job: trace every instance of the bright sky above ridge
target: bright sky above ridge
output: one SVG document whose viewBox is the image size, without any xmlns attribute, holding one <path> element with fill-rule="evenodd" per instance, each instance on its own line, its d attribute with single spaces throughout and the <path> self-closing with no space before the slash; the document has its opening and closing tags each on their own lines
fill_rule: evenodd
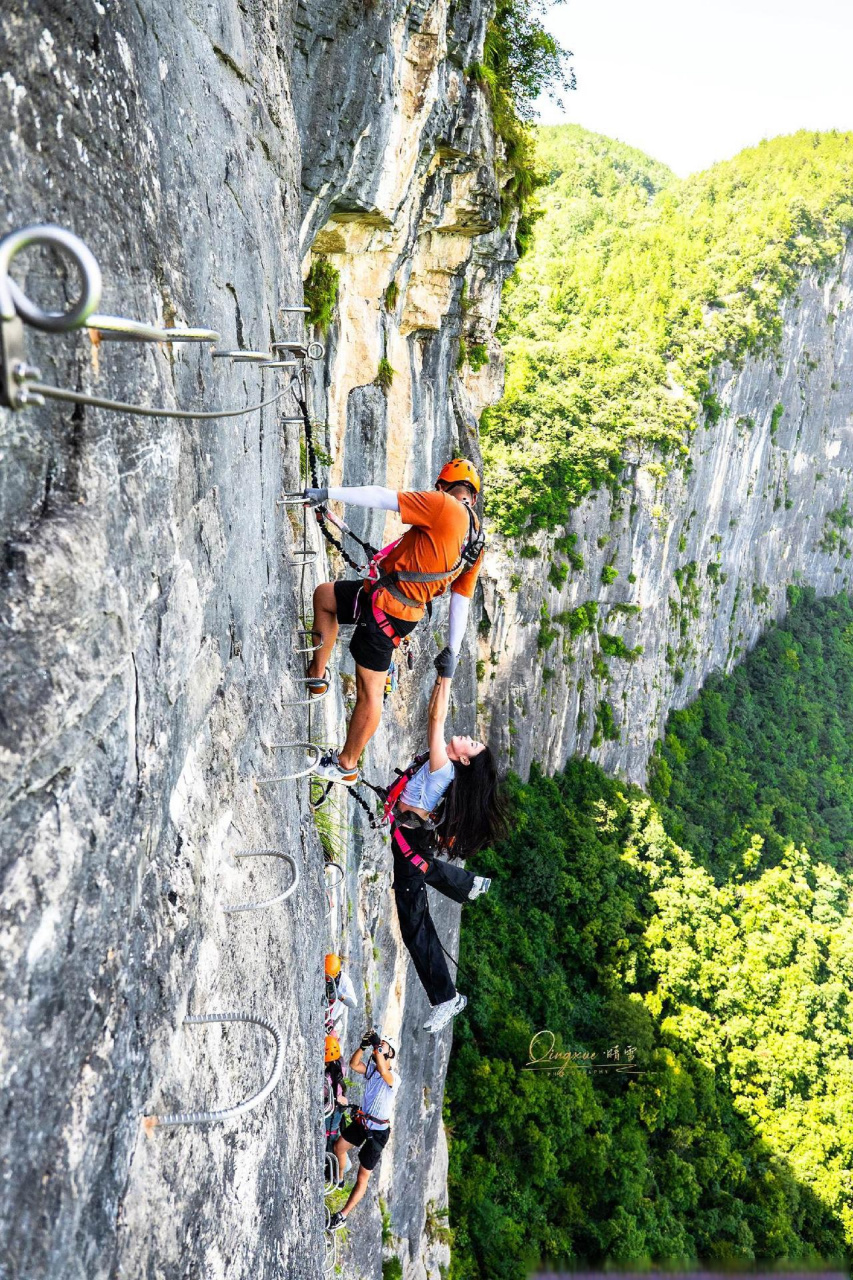
<svg viewBox="0 0 853 1280">
<path fill-rule="evenodd" d="M 539 103 L 541 124 L 575 123 L 638 147 L 683 177 L 768 138 L 803 128 L 853 130 L 853 88 L 850 65 L 853 36 L 853 2 L 846 0 L 718 0 L 712 5 L 693 0 L 569 0 L 549 11 L 546 25 L 573 54 L 579 88 L 564 95 L 563 113 L 547 97 Z"/>
</svg>

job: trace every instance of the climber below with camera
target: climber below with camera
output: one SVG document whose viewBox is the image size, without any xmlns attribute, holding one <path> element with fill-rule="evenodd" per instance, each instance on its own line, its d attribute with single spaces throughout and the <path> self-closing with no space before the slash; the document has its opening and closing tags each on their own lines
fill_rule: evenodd
<svg viewBox="0 0 853 1280">
<path fill-rule="evenodd" d="M 349 1122 L 341 1124 L 339 1137 L 334 1147 L 342 1183 L 347 1167 L 347 1152 L 359 1147 L 359 1172 L 354 1186 L 344 1206 L 330 1217 L 329 1230 L 336 1230 L 345 1225 L 348 1216 L 364 1196 L 371 1173 L 378 1165 L 390 1134 L 390 1119 L 394 1097 L 400 1085 L 400 1078 L 392 1065 L 396 1055 L 396 1046 L 391 1037 L 383 1036 L 374 1028 L 365 1035 L 350 1061 L 350 1070 L 366 1077 L 363 1102 Z M 370 1051 L 368 1063 L 362 1061 L 366 1050 Z"/>
</svg>

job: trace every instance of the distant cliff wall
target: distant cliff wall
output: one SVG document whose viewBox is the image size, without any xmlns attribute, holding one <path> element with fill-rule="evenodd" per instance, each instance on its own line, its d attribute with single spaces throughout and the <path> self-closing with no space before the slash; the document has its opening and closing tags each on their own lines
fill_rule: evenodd
<svg viewBox="0 0 853 1280">
<path fill-rule="evenodd" d="M 519 559 L 519 543 L 493 545 L 488 567 L 479 690 L 484 724 L 495 747 L 524 774 L 534 759 L 553 769 L 575 753 L 591 756 L 609 771 L 643 783 L 650 753 L 671 709 L 687 705 L 713 670 L 728 670 L 751 648 L 770 621 L 785 614 L 787 585 L 802 582 L 826 596 L 850 587 L 853 515 L 853 385 L 849 374 L 853 349 L 853 252 L 848 248 L 831 280 L 807 277 L 783 308 L 779 350 L 713 372 L 713 389 L 724 411 L 717 423 L 696 425 L 687 464 L 661 481 L 649 468 L 652 458 L 630 457 L 617 503 L 605 489 L 579 506 L 569 524 L 585 567 L 571 571 L 562 589 L 546 582 L 551 560 L 566 561 L 546 534 L 527 540 L 542 552 L 533 559 Z M 599 613 L 594 627 L 571 638 L 571 622 L 558 616 L 593 600 Z M 621 637 L 627 649 L 643 648 L 633 661 L 603 653 L 601 633 Z M 615 737 L 602 736 L 602 702 L 612 709 Z M 601 580 L 606 565 L 619 572 L 610 584 Z"/>
</svg>

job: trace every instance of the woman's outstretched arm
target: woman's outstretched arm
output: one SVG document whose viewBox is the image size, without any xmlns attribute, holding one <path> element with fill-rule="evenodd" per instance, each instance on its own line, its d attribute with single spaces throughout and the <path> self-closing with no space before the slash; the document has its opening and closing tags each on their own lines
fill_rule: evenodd
<svg viewBox="0 0 853 1280">
<path fill-rule="evenodd" d="M 430 698 L 428 710 L 428 739 L 430 772 L 433 773 L 447 764 L 449 759 L 446 748 L 445 735 L 445 727 L 449 706 L 451 678 L 438 676 Z"/>
</svg>

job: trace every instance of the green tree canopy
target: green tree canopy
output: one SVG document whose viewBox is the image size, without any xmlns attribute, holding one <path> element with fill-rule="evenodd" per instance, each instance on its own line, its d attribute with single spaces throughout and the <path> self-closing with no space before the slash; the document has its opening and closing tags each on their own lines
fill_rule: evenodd
<svg viewBox="0 0 853 1280">
<path fill-rule="evenodd" d="M 781 303 L 808 269 L 829 270 L 838 259 L 853 221 L 853 134 L 803 132 L 769 141 L 683 181 L 638 151 L 573 125 L 537 129 L 538 155 L 547 180 L 539 195 L 544 211 L 527 254 L 507 290 L 499 333 L 508 361 L 503 401 L 483 414 L 482 431 L 490 516 L 505 533 L 563 524 L 571 507 L 593 488 L 618 476 L 627 445 L 642 449 L 668 464 L 686 454 L 686 439 L 703 410 L 712 420 L 720 409 L 709 392 L 712 368 L 724 358 L 736 360 L 779 340 Z"/>
</svg>

